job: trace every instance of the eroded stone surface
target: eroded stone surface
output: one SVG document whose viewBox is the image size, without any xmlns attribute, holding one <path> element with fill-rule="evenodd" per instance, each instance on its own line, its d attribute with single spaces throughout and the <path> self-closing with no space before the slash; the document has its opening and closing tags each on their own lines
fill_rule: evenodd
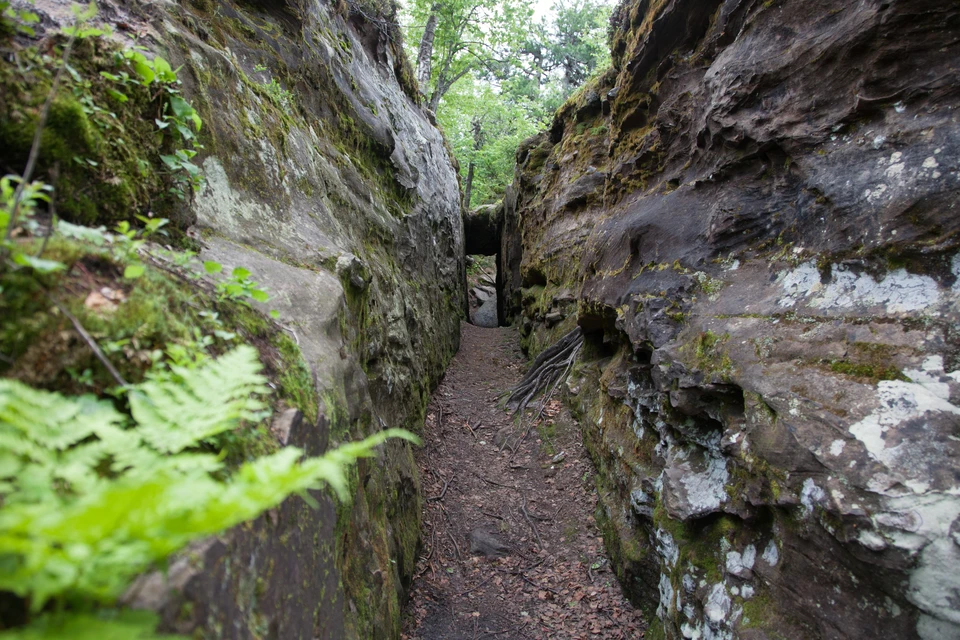
<svg viewBox="0 0 960 640">
<path fill-rule="evenodd" d="M 959 636 L 957 563 L 960 426 L 960 244 L 960 129 L 957 94 L 946 79 L 955 73 L 960 9 L 930 0 L 913 3 L 806 1 L 788 3 L 674 0 L 626 3 L 615 13 L 614 67 L 564 106 L 550 130 L 521 145 L 517 180 L 505 199 L 500 266 L 504 318 L 517 319 L 529 350 L 537 352 L 579 323 L 587 336 L 583 362 L 567 382 L 599 470 L 605 538 L 623 579 L 671 638 L 852 637 L 954 638 Z M 557 322 L 562 292 L 571 292 L 577 303 Z"/>
<path fill-rule="evenodd" d="M 352 4 L 305 0 L 103 2 L 97 19 L 120 27 L 114 37 L 121 46 L 131 46 L 126 33 L 138 33 L 137 44 L 169 61 L 178 72 L 183 94 L 202 116 L 200 165 L 207 183 L 191 203 L 192 235 L 202 247 L 201 258 L 244 269 L 272 296 L 262 310 L 275 310 L 312 368 L 321 400 L 319 423 L 278 430 L 293 443 L 317 455 L 331 443 L 356 439 L 387 426 L 419 430 L 429 393 L 457 347 L 464 296 L 463 231 L 457 174 L 441 135 L 415 101 L 411 70 L 403 57 L 400 33 L 384 19 L 370 20 Z M 390 442 L 379 457 L 359 464 L 353 504 L 338 509 L 326 495 L 315 494 L 316 510 L 297 497 L 253 523 L 238 528 L 177 563 L 169 581 L 151 575 L 139 601 L 162 612 L 165 629 L 209 638 L 362 638 L 399 636 L 401 594 L 413 571 L 420 518 L 419 480 L 409 445 Z M 67 2 L 40 0 L 35 4 L 46 25 L 73 22 Z M 376 11 L 395 11 L 391 3 L 380 3 Z"/>
</svg>

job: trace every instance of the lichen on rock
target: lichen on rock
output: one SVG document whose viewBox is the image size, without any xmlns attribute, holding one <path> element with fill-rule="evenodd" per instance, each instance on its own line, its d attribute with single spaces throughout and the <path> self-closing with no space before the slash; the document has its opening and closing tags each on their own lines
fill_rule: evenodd
<svg viewBox="0 0 960 640">
<path fill-rule="evenodd" d="M 613 13 L 613 68 L 595 79 L 560 109 L 550 129 L 520 146 L 515 183 L 504 198 L 500 265 L 504 319 L 517 319 L 526 346 L 535 353 L 555 340 L 543 291 L 570 291 L 586 342 L 570 395 L 598 470 L 606 541 L 623 584 L 670 638 L 799 637 L 861 637 L 948 638 L 960 632 L 953 605 L 960 587 L 942 568 L 957 565 L 956 428 L 960 408 L 958 190 L 960 186 L 960 142 L 946 56 L 957 56 L 958 9 L 929 1 L 916 5 L 710 1 L 626 1 Z"/>
</svg>

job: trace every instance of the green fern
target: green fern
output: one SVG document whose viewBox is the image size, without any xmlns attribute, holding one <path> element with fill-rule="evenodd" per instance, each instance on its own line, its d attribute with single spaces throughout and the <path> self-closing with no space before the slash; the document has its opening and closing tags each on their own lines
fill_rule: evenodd
<svg viewBox="0 0 960 640">
<path fill-rule="evenodd" d="M 402 430 L 387 430 L 318 457 L 304 458 L 301 450 L 291 447 L 227 470 L 219 455 L 210 453 L 211 438 L 267 416 L 263 399 L 269 393 L 255 349 L 245 346 L 193 369 L 173 366 L 168 374 L 128 388 L 131 417 L 119 412 L 111 403 L 88 396 L 72 397 L 32 389 L 13 380 L 0 380 L 0 587 L 27 599 L 36 613 L 53 597 L 61 601 L 111 604 L 137 575 L 195 539 L 213 534 L 255 517 L 292 495 L 328 484 L 342 500 L 349 497 L 345 468 L 358 458 L 373 455 L 372 449 L 393 436 L 417 442 L 416 437 Z M 43 634 L 51 623 L 42 617 L 29 628 Z M 52 637 L 21 631 L 0 638 Z"/>
<path fill-rule="evenodd" d="M 159 621 L 157 615 L 147 611 L 104 611 L 97 615 L 83 614 L 75 614 L 64 616 L 44 616 L 27 628 L 1 633 L 2 640 L 172 640 L 183 636 L 160 635 L 153 632 Z"/>
</svg>

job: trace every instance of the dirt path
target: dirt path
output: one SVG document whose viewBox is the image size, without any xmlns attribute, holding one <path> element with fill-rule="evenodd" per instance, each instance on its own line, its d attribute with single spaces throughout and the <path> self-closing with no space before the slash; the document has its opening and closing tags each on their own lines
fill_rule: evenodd
<svg viewBox="0 0 960 640">
<path fill-rule="evenodd" d="M 596 504 L 592 466 L 583 447 L 578 428 L 559 401 L 548 403 L 542 421 L 519 443 L 529 421 L 516 426 L 509 415 L 497 406 L 499 396 L 520 378 L 524 370 L 517 334 L 513 328 L 484 329 L 463 323 L 461 348 L 432 400 L 418 459 L 427 498 L 424 509 L 424 544 L 406 613 L 404 638 L 411 640 L 464 640 L 530 638 L 642 638 L 644 626 L 639 613 L 625 600 L 607 561 L 593 515 Z"/>
</svg>

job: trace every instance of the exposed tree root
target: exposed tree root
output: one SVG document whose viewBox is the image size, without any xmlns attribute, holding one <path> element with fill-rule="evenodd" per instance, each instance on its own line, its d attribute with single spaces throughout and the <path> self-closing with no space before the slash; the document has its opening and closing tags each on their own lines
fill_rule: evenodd
<svg viewBox="0 0 960 640">
<path fill-rule="evenodd" d="M 507 409 L 521 413 L 538 393 L 546 392 L 539 408 L 541 412 L 554 391 L 573 364 L 583 343 L 583 336 L 580 327 L 576 327 L 553 345 L 542 352 L 535 360 L 526 375 L 513 389 L 506 402 Z"/>
</svg>

